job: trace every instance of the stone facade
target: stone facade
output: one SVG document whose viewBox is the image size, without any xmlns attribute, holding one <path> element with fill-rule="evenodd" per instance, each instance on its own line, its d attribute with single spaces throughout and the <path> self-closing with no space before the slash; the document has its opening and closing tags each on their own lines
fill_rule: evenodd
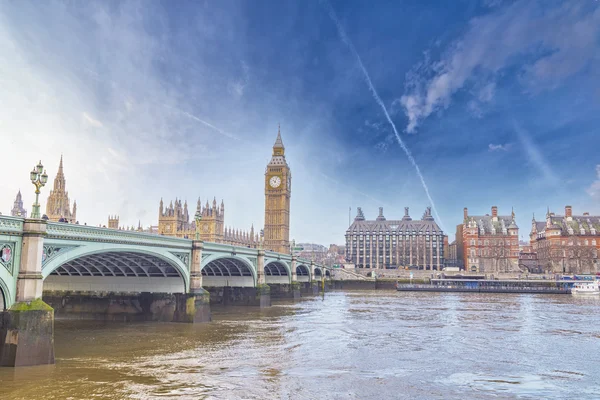
<svg viewBox="0 0 600 400">
<path fill-rule="evenodd" d="M 119 229 L 119 216 L 115 215 L 113 216 L 109 216 L 108 219 L 108 228 L 115 229 Z"/>
<path fill-rule="evenodd" d="M 530 238 L 530 242 L 533 252 L 537 253 L 538 262 L 541 267 L 554 273 L 594 273 L 599 271 L 598 255 L 600 248 L 600 216 L 592 216 L 585 212 L 580 216 L 573 216 L 571 206 L 565 206 L 565 215 L 556 215 L 548 210 L 545 220 L 538 222 L 533 217 Z"/>
<path fill-rule="evenodd" d="M 14 201 L 12 210 L 11 211 L 11 216 L 15 216 L 25 218 L 27 218 L 27 211 L 23 206 L 22 196 L 20 190 L 19 190 Z"/>
<path fill-rule="evenodd" d="M 518 227 L 515 222 L 515 215 L 513 211 L 510 216 L 499 216 L 497 206 L 492 206 L 491 215 L 487 214 L 483 216 L 468 216 L 468 209 L 464 207 L 464 218 L 463 223 L 457 227 L 457 235 L 456 240 L 461 242 L 463 265 L 466 271 L 473 272 L 495 273 L 502 272 L 515 272 L 519 271 L 518 263 L 519 255 Z"/>
<path fill-rule="evenodd" d="M 66 181 L 63 170 L 63 160 L 61 156 L 58 172 L 55 178 L 53 188 L 50 192 L 46 206 L 46 214 L 49 220 L 55 222 L 63 220 L 62 222 L 75 223 L 77 222 L 76 216 L 77 206 L 75 200 L 71 211 L 69 197 L 66 188 Z"/>
<path fill-rule="evenodd" d="M 431 214 L 431 208 L 427 208 L 421 220 L 413 221 L 409 214 L 409 210 L 406 206 L 404 217 L 400 220 L 387 220 L 383 215 L 383 208 L 379 208 L 379 216 L 374 220 L 366 220 L 361 208 L 358 208 L 357 216 L 346 232 L 346 260 L 359 268 L 393 268 L 415 266 L 427 270 L 441 270 L 444 265 L 444 245 L 446 237 Z"/>
<path fill-rule="evenodd" d="M 201 217 L 199 228 L 200 240 L 207 242 L 222 243 L 255 248 L 259 246 L 259 236 L 255 234 L 253 225 L 249 231 L 243 231 L 225 227 L 225 208 L 223 200 L 219 206 L 214 198 L 211 207 L 208 202 L 202 208 L 200 199 L 198 199 L 196 211 Z M 196 224 L 195 220 L 190 220 L 187 201 L 183 202 L 177 199 L 165 208 L 161 198 L 159 209 L 158 234 L 166 236 L 194 239 L 196 234 Z"/>
<path fill-rule="evenodd" d="M 272 153 L 272 157 L 266 168 L 265 175 L 265 213 L 264 236 L 264 244 L 266 249 L 285 254 L 290 254 L 290 242 L 289 237 L 290 215 L 291 181 L 291 171 L 285 159 L 285 150 L 279 129 Z"/>
</svg>

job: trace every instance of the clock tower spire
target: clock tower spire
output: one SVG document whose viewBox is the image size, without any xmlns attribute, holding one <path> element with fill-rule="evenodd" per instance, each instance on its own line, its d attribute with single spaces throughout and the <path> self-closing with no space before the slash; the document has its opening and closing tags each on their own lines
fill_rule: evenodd
<svg viewBox="0 0 600 400">
<path fill-rule="evenodd" d="M 290 252 L 289 243 L 289 238 L 291 183 L 291 171 L 285 159 L 285 148 L 283 144 L 279 126 L 277 138 L 272 150 L 272 157 L 266 169 L 265 176 L 265 212 L 264 241 L 265 249 L 287 254 Z"/>
</svg>

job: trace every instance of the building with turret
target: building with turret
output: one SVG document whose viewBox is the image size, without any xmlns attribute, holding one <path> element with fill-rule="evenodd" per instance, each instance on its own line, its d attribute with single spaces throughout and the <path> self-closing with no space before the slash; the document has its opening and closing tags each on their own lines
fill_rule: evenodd
<svg viewBox="0 0 600 400">
<path fill-rule="evenodd" d="M 487 273 L 510 272 L 519 272 L 519 238 L 518 233 L 519 229 L 516 224 L 514 211 L 508 216 L 498 216 L 498 208 L 494 205 L 491 209 L 491 215 L 487 214 L 482 216 L 468 214 L 468 209 L 464 207 L 464 215 L 463 224 L 457 226 L 457 232 L 456 241 L 461 243 L 456 247 L 463 253 L 458 255 L 463 261 L 463 265 L 466 271 Z"/>
<path fill-rule="evenodd" d="M 24 209 L 23 205 L 22 196 L 20 190 L 19 190 L 16 196 L 11 213 L 12 216 L 16 216 L 20 217 L 27 218 L 27 210 Z"/>
<path fill-rule="evenodd" d="M 200 218 L 199 223 L 199 230 L 200 240 L 216 243 L 222 243 L 257 248 L 259 244 L 259 237 L 254 231 L 253 226 L 247 231 L 225 227 L 225 208 L 223 200 L 218 206 L 215 197 L 211 205 L 207 200 L 203 207 L 200 198 L 198 200 L 195 214 L 190 218 L 187 201 L 176 200 L 165 207 L 163 200 L 161 199 L 159 207 L 158 235 L 171 236 L 194 239 L 196 232 L 196 226 L 195 215 L 199 214 Z"/>
<path fill-rule="evenodd" d="M 69 197 L 66 188 L 66 181 L 63 170 L 63 160 L 61 156 L 58 172 L 55 178 L 53 188 L 50 192 L 46 206 L 46 214 L 49 220 L 55 222 L 60 222 L 77 223 L 76 215 L 77 207 L 75 200 L 71 211 Z"/>
<path fill-rule="evenodd" d="M 444 245 L 446 236 L 434 219 L 431 213 L 431 208 L 427 207 L 423 216 L 420 220 L 413 220 L 409 214 L 409 208 L 405 207 L 404 217 L 400 220 L 387 220 L 383 214 L 383 208 L 379 207 L 379 216 L 374 220 L 367 220 L 359 206 L 355 219 L 346 232 L 346 260 L 359 268 L 367 268 L 390 269 L 414 267 L 425 270 L 441 270 L 444 265 Z"/>
<path fill-rule="evenodd" d="M 533 216 L 530 237 L 530 243 L 532 252 L 536 253 L 538 263 L 543 269 L 557 273 L 595 273 L 600 271 L 600 264 L 598 257 L 600 250 L 600 216 L 593 216 L 586 212 L 578 216 L 573 214 L 571 206 L 566 206 L 564 215 L 557 215 L 548 210 L 544 221 L 537 221 Z"/>
<path fill-rule="evenodd" d="M 108 220 L 108 228 L 115 229 L 119 229 L 119 216 L 117 215 L 109 215 Z"/>
</svg>

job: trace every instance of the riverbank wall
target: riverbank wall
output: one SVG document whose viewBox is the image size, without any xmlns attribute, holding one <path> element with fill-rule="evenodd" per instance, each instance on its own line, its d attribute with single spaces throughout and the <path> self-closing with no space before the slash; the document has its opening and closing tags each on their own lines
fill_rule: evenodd
<svg viewBox="0 0 600 400">
<path fill-rule="evenodd" d="M 421 279 L 394 279 L 360 280 L 336 280 L 332 281 L 332 288 L 335 290 L 396 290 L 396 283 L 412 283 L 427 284 L 431 281 L 426 278 Z"/>
</svg>

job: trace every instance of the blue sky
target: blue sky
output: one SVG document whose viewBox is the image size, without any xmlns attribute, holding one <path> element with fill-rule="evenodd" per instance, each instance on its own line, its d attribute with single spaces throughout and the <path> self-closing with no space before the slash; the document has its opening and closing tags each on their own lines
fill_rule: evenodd
<svg viewBox="0 0 600 400">
<path fill-rule="evenodd" d="M 406 205 L 417 219 L 432 201 L 443 228 L 452 236 L 466 206 L 474 214 L 487 213 L 493 204 L 505 215 L 514 207 L 523 237 L 527 237 L 532 213 L 542 217 L 547 206 L 558 213 L 569 203 L 576 213 L 600 211 L 600 2 L 594 0 L 568 1 L 333 1 L 241 1 L 0 2 L 0 132 L 2 136 L 4 183 L 0 196 L 3 214 L 8 214 L 17 189 L 22 189 L 28 210 L 34 198 L 27 171 L 41 158 L 53 179 L 62 152 L 70 197 L 78 201 L 78 220 L 91 224 L 106 223 L 108 214 L 119 214 L 124 224 L 156 224 L 159 199 L 225 199 L 227 224 L 237 228 L 262 227 L 264 206 L 263 174 L 279 122 L 293 178 L 291 236 L 298 241 L 341 243 L 348 224 L 348 208 L 362 207 L 368 218 L 374 218 L 381 205 L 387 218 L 400 218 Z M 398 139 L 409 149 L 428 188 L 429 197 Z"/>
</svg>

